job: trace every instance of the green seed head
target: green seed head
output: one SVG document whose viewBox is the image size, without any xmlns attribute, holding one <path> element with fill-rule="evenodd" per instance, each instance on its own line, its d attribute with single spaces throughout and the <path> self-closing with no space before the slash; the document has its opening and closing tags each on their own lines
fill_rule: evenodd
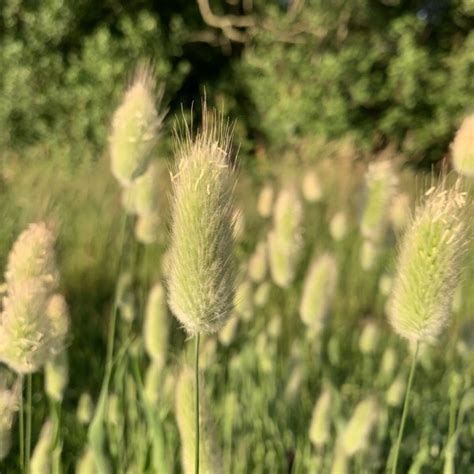
<svg viewBox="0 0 474 474">
<path fill-rule="evenodd" d="M 397 407 L 401 405 L 405 393 L 406 385 L 406 374 L 402 374 L 398 375 L 387 390 L 385 397 L 388 406 Z"/>
<path fill-rule="evenodd" d="M 146 398 L 149 403 L 153 405 L 157 403 L 159 398 L 160 393 L 162 390 L 162 386 L 164 375 L 164 361 L 159 360 L 157 361 L 152 361 L 147 368 L 145 376 L 145 380 L 144 393 Z"/>
<path fill-rule="evenodd" d="M 391 162 L 386 160 L 371 163 L 366 174 L 366 189 L 365 204 L 360 223 L 360 227 L 363 237 L 372 241 L 377 242 L 383 238 L 386 226 L 386 217 L 398 180 L 393 169 Z"/>
<path fill-rule="evenodd" d="M 367 271 L 373 268 L 376 262 L 378 256 L 379 250 L 378 246 L 371 240 L 365 240 L 362 244 L 360 256 L 360 260 L 361 268 Z"/>
<path fill-rule="evenodd" d="M 417 208 L 411 225 L 405 234 L 401 243 L 397 265 L 397 270 L 390 299 L 388 303 L 388 316 L 393 329 L 400 335 L 412 341 L 421 341 L 428 342 L 436 338 L 448 324 L 452 306 L 452 299 L 460 278 L 464 253 L 468 243 L 466 217 L 466 194 L 460 191 L 460 180 L 451 188 L 447 189 L 444 181 L 439 187 L 430 189 L 426 194 L 425 203 Z"/>
<path fill-rule="evenodd" d="M 300 317 L 305 324 L 315 333 L 319 333 L 324 326 L 336 288 L 337 278 L 337 265 L 334 257 L 328 254 L 324 254 L 313 260 L 309 268 L 304 283 L 303 292 L 299 308 Z"/>
<path fill-rule="evenodd" d="M 151 67 L 145 66 L 137 69 L 133 82 L 126 92 L 122 103 L 116 111 L 113 118 L 110 140 L 111 170 L 114 176 L 124 187 L 128 187 L 133 180 L 145 172 L 154 146 L 157 140 L 157 134 L 162 122 L 163 116 L 158 114 L 156 108 L 156 94 L 155 96 Z"/>
<path fill-rule="evenodd" d="M 219 332 L 218 337 L 219 341 L 223 346 L 227 347 L 231 345 L 235 338 L 237 332 L 239 321 L 237 314 L 231 316 L 223 327 Z"/>
<path fill-rule="evenodd" d="M 330 440 L 331 418 L 330 410 L 331 406 L 331 395 L 329 390 L 325 388 L 319 397 L 315 405 L 312 416 L 309 432 L 310 441 L 312 442 L 314 446 L 318 448 L 323 446 Z"/>
<path fill-rule="evenodd" d="M 264 307 L 267 303 L 269 299 L 271 288 L 271 283 L 268 281 L 263 281 L 256 289 L 254 295 L 254 303 L 256 307 L 260 308 Z"/>
<path fill-rule="evenodd" d="M 81 456 L 76 465 L 75 474 L 97 474 L 98 472 L 96 465 L 94 453 L 91 447 L 87 447 L 85 451 Z"/>
<path fill-rule="evenodd" d="M 234 184 L 233 174 L 229 159 L 231 130 L 217 113 L 208 114 L 205 109 L 203 116 L 203 128 L 192 141 L 189 130 L 179 145 L 177 155 L 178 165 L 173 181 L 174 192 L 172 210 L 173 217 L 170 254 L 170 262 L 168 278 L 170 307 L 190 336 L 199 332 L 210 333 L 218 331 L 225 323 L 232 309 L 234 296 L 233 231 L 233 211 L 232 200 Z"/>
<path fill-rule="evenodd" d="M 456 135 L 451 147 L 453 164 L 456 170 L 459 174 L 470 178 L 474 178 L 474 113 L 465 118 L 461 126 Z"/>
<path fill-rule="evenodd" d="M 194 374 L 191 368 L 186 367 L 182 370 L 177 384 L 175 412 L 181 440 L 181 455 L 183 472 L 186 474 L 194 474 L 195 470 L 195 386 Z M 218 447 L 214 430 L 214 424 L 209 411 L 209 405 L 207 400 L 205 391 L 200 389 L 199 417 L 200 421 L 200 443 L 199 472 L 212 474 L 223 472 L 222 456 Z"/>
<path fill-rule="evenodd" d="M 364 354 L 372 354 L 376 350 L 379 338 L 380 332 L 377 324 L 373 321 L 369 321 L 364 327 L 361 333 L 359 341 L 359 347 L 360 351 Z"/>
<path fill-rule="evenodd" d="M 234 301 L 235 309 L 236 313 L 245 321 L 249 321 L 252 317 L 253 313 L 253 289 L 251 281 L 246 279 L 241 283 L 239 284 L 236 290 L 235 295 Z"/>
<path fill-rule="evenodd" d="M 150 358 L 155 361 L 160 361 L 165 362 L 168 348 L 169 326 L 169 318 L 165 291 L 162 285 L 158 282 L 151 290 L 148 297 L 145 314 L 145 318 L 143 326 L 143 336 L 145 349 Z"/>
</svg>

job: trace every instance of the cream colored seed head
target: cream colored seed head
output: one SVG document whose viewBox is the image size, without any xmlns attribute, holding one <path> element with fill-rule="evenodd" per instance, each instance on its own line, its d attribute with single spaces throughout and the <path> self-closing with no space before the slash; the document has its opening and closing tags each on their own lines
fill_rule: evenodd
<svg viewBox="0 0 474 474">
<path fill-rule="evenodd" d="M 323 329 L 336 288 L 337 280 L 337 264 L 335 258 L 329 254 L 324 254 L 313 260 L 308 270 L 304 283 L 303 292 L 299 308 L 299 313 L 302 320 L 306 325 L 316 333 L 318 333 Z"/>
<path fill-rule="evenodd" d="M 266 218 L 271 217 L 274 196 L 274 192 L 273 188 L 271 184 L 266 184 L 260 192 L 258 200 L 257 207 L 259 213 L 261 217 Z"/>
<path fill-rule="evenodd" d="M 367 448 L 370 435 L 377 422 L 379 412 L 379 408 L 376 399 L 372 397 L 368 397 L 357 405 L 352 416 L 345 429 L 342 436 L 342 443 L 345 453 L 350 457 L 358 452 Z"/>
<path fill-rule="evenodd" d="M 165 291 L 162 285 L 159 283 L 154 285 L 149 294 L 147 302 L 143 327 L 143 334 L 145 349 L 150 358 L 156 361 L 165 361 L 167 356 L 169 331 L 169 317 Z"/>
<path fill-rule="evenodd" d="M 405 193 L 396 194 L 392 200 L 388 215 L 390 220 L 393 227 L 396 232 L 400 232 L 404 230 L 406 225 L 409 220 L 410 216 L 410 196 Z"/>
<path fill-rule="evenodd" d="M 470 178 L 474 178 L 474 113 L 464 119 L 457 133 L 451 146 L 453 164 L 455 169 L 459 174 Z"/>
<path fill-rule="evenodd" d="M 295 190 L 291 188 L 286 188 L 281 190 L 276 200 L 273 211 L 273 226 L 280 241 L 289 244 L 299 239 L 301 230 L 300 228 L 303 217 L 303 208 Z"/>
<path fill-rule="evenodd" d="M 402 402 L 405 393 L 406 385 L 406 374 L 399 374 L 396 378 L 392 383 L 388 389 L 385 396 L 386 401 L 388 406 L 395 407 L 400 406 Z"/>
<path fill-rule="evenodd" d="M 163 372 L 164 370 L 164 362 L 160 360 L 155 361 L 153 359 L 146 371 L 145 378 L 144 394 L 148 402 L 153 405 L 157 403 L 159 398 L 160 393 L 162 389 L 162 385 L 164 376 Z"/>
<path fill-rule="evenodd" d="M 330 410 L 331 406 L 331 395 L 329 390 L 325 388 L 319 397 L 315 405 L 312 416 L 309 432 L 309 437 L 314 446 L 319 448 L 325 445 L 330 440 L 331 416 Z"/>
<path fill-rule="evenodd" d="M 224 325 L 233 307 L 234 293 L 235 267 L 233 261 L 233 195 L 234 181 L 232 168 L 229 161 L 231 130 L 217 113 L 208 113 L 204 109 L 202 129 L 192 141 L 189 130 L 179 144 L 177 155 L 178 165 L 173 181 L 174 194 L 172 208 L 173 221 L 172 225 L 170 255 L 170 264 L 168 276 L 169 298 L 170 307 L 189 335 L 216 332 Z"/>
<path fill-rule="evenodd" d="M 90 447 L 87 447 L 85 451 L 81 456 L 76 465 L 75 474 L 99 474 L 96 466 L 95 457 L 93 451 Z"/>
<path fill-rule="evenodd" d="M 8 365 L 19 374 L 33 373 L 43 366 L 52 353 L 55 346 L 56 339 L 50 319 L 46 315 L 49 290 L 38 280 L 27 280 L 10 286 L 8 297 L 4 298 L 4 310 L 0 317 L 0 360 Z"/>
<path fill-rule="evenodd" d="M 59 280 L 59 274 L 57 269 L 54 246 L 55 248 L 56 237 L 54 233 L 44 222 L 37 223 L 30 224 L 26 230 L 22 232 L 16 241 L 9 255 L 5 276 L 8 286 L 24 280 L 35 279 L 41 279 L 43 283 L 52 292 L 57 288 Z"/>
<path fill-rule="evenodd" d="M 322 191 L 321 184 L 317 175 L 315 171 L 309 171 L 304 174 L 302 182 L 302 193 L 307 202 L 317 202 L 321 200 L 322 196 Z"/>
<path fill-rule="evenodd" d="M 133 180 L 129 187 L 123 190 L 122 199 L 122 203 L 127 213 L 145 217 L 158 213 L 159 209 L 159 194 L 160 190 L 159 183 L 159 171 L 157 163 L 150 163 L 144 173 L 140 176 Z"/>
<path fill-rule="evenodd" d="M 252 284 L 249 279 L 245 279 L 242 283 L 240 283 L 236 290 L 234 300 L 234 304 L 236 313 L 245 321 L 249 321 L 252 317 L 253 313 L 253 289 Z"/>
<path fill-rule="evenodd" d="M 127 187 L 131 184 L 133 180 L 145 172 L 154 146 L 157 140 L 157 135 L 163 119 L 163 115 L 158 115 L 155 104 L 157 99 L 155 95 L 151 67 L 139 67 L 136 72 L 133 82 L 126 92 L 122 103 L 116 111 L 113 118 L 111 135 L 109 141 L 112 173 L 122 186 Z"/>
<path fill-rule="evenodd" d="M 460 189 L 459 179 L 452 188 L 447 188 L 444 180 L 439 187 L 432 188 L 426 193 L 425 203 L 417 208 L 411 225 L 406 232 L 401 243 L 391 297 L 388 303 L 388 317 L 393 329 L 401 336 L 413 341 L 429 342 L 436 338 L 448 324 L 452 306 L 452 299 L 460 278 L 463 259 L 468 242 L 466 216 L 466 196 Z"/>
<path fill-rule="evenodd" d="M 364 354 L 372 354 L 376 349 L 378 343 L 380 332 L 377 324 L 373 321 L 369 321 L 364 327 L 361 333 L 359 341 L 359 347 L 360 351 Z"/>
<path fill-rule="evenodd" d="M 271 283 L 268 281 L 263 281 L 256 289 L 254 295 L 254 303 L 257 308 L 261 308 L 265 306 L 269 300 L 271 288 Z"/>
<path fill-rule="evenodd" d="M 161 224 L 161 220 L 158 214 L 152 214 L 147 216 L 139 216 L 136 222 L 135 229 L 135 236 L 138 241 L 146 245 L 152 244 L 157 241 L 159 234 Z"/>
<path fill-rule="evenodd" d="M 384 377 L 388 378 L 392 377 L 394 371 L 396 367 L 397 361 L 397 353 L 392 347 L 388 347 L 385 351 L 382 358 L 380 372 Z"/>
<path fill-rule="evenodd" d="M 337 242 L 342 240 L 346 235 L 348 231 L 348 226 L 346 214 L 342 210 L 333 215 L 329 225 L 330 233 L 331 237 Z"/>
<path fill-rule="evenodd" d="M 364 209 L 361 218 L 360 227 L 363 237 L 372 241 L 377 242 L 383 238 L 387 220 L 386 218 L 398 181 L 397 177 L 390 161 L 386 160 L 371 163 L 366 174 L 366 192 Z"/>
<path fill-rule="evenodd" d="M 4 459 L 8 454 L 11 447 L 12 427 L 15 414 L 19 407 L 20 387 L 19 383 L 15 384 L 13 388 L 9 389 L 4 386 L 3 383 L 0 383 L 0 461 Z"/>
<path fill-rule="evenodd" d="M 234 340 L 237 333 L 238 326 L 239 322 L 239 319 L 237 314 L 231 316 L 221 330 L 219 331 L 218 336 L 219 341 L 222 345 L 226 347 L 230 346 Z"/>
<path fill-rule="evenodd" d="M 49 320 L 51 328 L 51 352 L 53 355 L 58 354 L 63 351 L 65 344 L 65 340 L 70 327 L 70 320 L 69 309 L 66 300 L 62 294 L 56 293 L 49 298 L 46 310 L 46 314 Z"/>
<path fill-rule="evenodd" d="M 182 371 L 177 382 L 175 412 L 181 440 L 181 456 L 183 472 L 186 474 L 194 474 L 195 470 L 195 402 L 194 398 L 195 392 L 195 384 L 193 370 L 186 366 Z M 206 396 L 205 391 L 201 389 L 200 394 L 199 412 L 200 426 L 200 443 L 199 472 L 213 474 L 224 473 L 225 468 L 223 464 L 220 449 L 217 445 L 214 424 L 209 409 L 209 405 Z"/>
<path fill-rule="evenodd" d="M 376 262 L 378 256 L 379 250 L 377 246 L 373 241 L 369 240 L 365 240 L 362 244 L 360 258 L 361 268 L 367 271 L 373 268 Z"/>
</svg>

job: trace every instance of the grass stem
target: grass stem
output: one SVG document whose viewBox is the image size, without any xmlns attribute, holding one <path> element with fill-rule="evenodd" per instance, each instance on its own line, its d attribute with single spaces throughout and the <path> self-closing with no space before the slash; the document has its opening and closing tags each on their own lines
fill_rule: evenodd
<svg viewBox="0 0 474 474">
<path fill-rule="evenodd" d="M 417 342 L 416 345 L 415 353 L 412 359 L 407 388 L 406 390 L 403 409 L 401 421 L 396 443 L 393 460 L 391 472 L 392 474 L 396 474 L 399 454 L 402 439 L 408 410 L 410 393 L 414 376 L 419 349 L 419 342 Z"/>
<path fill-rule="evenodd" d="M 195 474 L 199 474 L 199 443 L 200 439 L 199 406 L 200 408 L 199 399 L 199 353 L 200 335 L 199 331 L 196 336 L 195 343 L 195 401 L 195 435 L 196 440 L 195 447 Z"/>
<path fill-rule="evenodd" d="M 25 448 L 25 473 L 29 474 L 29 465 L 31 452 L 32 420 L 32 374 L 28 374 L 27 377 L 26 398 L 26 408 L 25 413 L 26 417 Z"/>
</svg>

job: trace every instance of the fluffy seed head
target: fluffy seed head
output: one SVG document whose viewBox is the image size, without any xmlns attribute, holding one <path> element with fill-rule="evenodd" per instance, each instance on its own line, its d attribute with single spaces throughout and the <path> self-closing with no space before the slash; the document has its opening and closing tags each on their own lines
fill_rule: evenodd
<svg viewBox="0 0 474 474">
<path fill-rule="evenodd" d="M 366 448 L 368 445 L 370 435 L 377 421 L 379 412 L 378 403 L 374 397 L 368 397 L 357 405 L 352 416 L 345 429 L 342 436 L 342 443 L 345 453 L 350 457 L 356 453 Z"/>
<path fill-rule="evenodd" d="M 53 291 L 57 288 L 59 280 L 59 274 L 57 269 L 54 246 L 55 248 L 56 237 L 53 231 L 43 222 L 30 224 L 27 229 L 22 232 L 16 241 L 9 255 L 5 278 L 8 285 L 25 280 L 32 279 L 38 279 L 42 280 L 43 284 Z"/>
<path fill-rule="evenodd" d="M 390 161 L 386 160 L 371 163 L 365 176 L 366 186 L 365 203 L 360 223 L 360 227 L 362 236 L 375 242 L 379 241 L 383 238 L 386 226 L 386 217 L 398 180 L 392 165 Z"/>
<path fill-rule="evenodd" d="M 330 440 L 331 416 L 330 410 L 331 404 L 331 395 L 329 390 L 325 388 L 319 397 L 315 405 L 312 416 L 309 432 L 309 437 L 314 446 L 319 448 L 325 445 Z"/>
<path fill-rule="evenodd" d="M 173 180 L 174 192 L 172 210 L 173 217 L 170 252 L 170 263 L 168 279 L 170 307 L 189 335 L 199 332 L 208 333 L 215 332 L 221 328 L 229 316 L 233 306 L 234 289 L 233 238 L 233 211 L 232 200 L 234 184 L 233 174 L 229 159 L 231 130 L 217 113 L 209 113 L 205 110 L 203 114 L 203 128 L 192 141 L 189 128 L 179 144 L 177 155 L 178 165 Z"/>
<path fill-rule="evenodd" d="M 474 113 L 465 118 L 459 129 L 451 146 L 453 165 L 457 172 L 461 175 L 472 178 L 474 177 Z"/>
<path fill-rule="evenodd" d="M 137 69 L 134 80 L 126 92 L 122 103 L 116 111 L 113 118 L 111 135 L 109 141 L 112 173 L 119 182 L 125 187 L 129 186 L 133 180 L 142 174 L 146 169 L 152 151 L 157 139 L 157 135 L 163 119 L 163 115 L 159 115 L 156 108 L 156 97 L 153 84 L 152 71 L 150 67 L 145 66 Z"/>
<path fill-rule="evenodd" d="M 159 283 L 154 285 L 149 294 L 147 302 L 143 327 L 143 334 L 145 350 L 152 360 L 165 362 L 166 358 L 168 346 L 169 324 L 169 318 L 165 291 L 162 285 Z"/>
<path fill-rule="evenodd" d="M 51 326 L 51 336 L 55 338 L 51 340 L 51 347 L 50 349 L 53 356 L 63 351 L 65 344 L 65 340 L 70 327 L 70 318 L 68 305 L 63 295 L 59 293 L 51 295 L 48 301 L 46 311 L 46 315 Z"/>
<path fill-rule="evenodd" d="M 300 316 L 302 320 L 313 332 L 318 333 L 322 330 L 335 292 L 337 280 L 337 264 L 333 256 L 328 254 L 324 254 L 313 260 L 309 268 L 304 283 L 303 292 L 299 308 Z"/>
<path fill-rule="evenodd" d="M 186 367 L 182 370 L 177 384 L 175 412 L 181 440 L 181 457 L 183 470 L 185 474 L 193 474 L 195 471 L 195 402 L 194 398 L 195 390 L 194 375 L 191 368 Z M 200 417 L 200 443 L 199 472 L 212 474 L 223 473 L 224 469 L 221 453 L 216 441 L 213 422 L 204 390 L 200 390 L 199 419 Z"/>
<path fill-rule="evenodd" d="M 460 179 L 448 190 L 444 181 L 436 188 L 431 188 L 425 195 L 425 203 L 417 208 L 411 225 L 406 232 L 400 246 L 396 274 L 390 299 L 388 303 L 388 316 L 393 329 L 400 335 L 412 341 L 428 342 L 436 338 L 448 324 L 452 305 L 452 299 L 460 278 L 463 258 L 468 243 L 466 217 L 466 194 L 460 191 Z"/>
<path fill-rule="evenodd" d="M 26 280 L 10 286 L 8 295 L 4 300 L 4 309 L 0 317 L 0 360 L 8 365 L 17 372 L 23 374 L 35 372 L 41 367 L 51 355 L 52 349 L 56 347 L 55 342 L 56 335 L 50 320 L 47 316 L 48 290 L 40 280 Z"/>
</svg>

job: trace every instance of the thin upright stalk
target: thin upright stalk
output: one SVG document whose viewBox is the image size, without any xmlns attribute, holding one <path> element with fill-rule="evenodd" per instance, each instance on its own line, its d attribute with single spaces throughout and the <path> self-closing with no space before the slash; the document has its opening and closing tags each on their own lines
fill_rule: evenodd
<svg viewBox="0 0 474 474">
<path fill-rule="evenodd" d="M 29 474 L 29 465 L 31 450 L 31 437 L 32 415 L 32 374 L 27 374 L 27 385 L 26 389 L 27 393 L 26 408 L 26 424 L 25 453 L 25 473 Z"/>
<path fill-rule="evenodd" d="M 419 348 L 419 342 L 417 342 L 414 356 L 413 356 L 409 375 L 407 388 L 406 390 L 403 409 L 401 421 L 396 444 L 392 466 L 391 474 L 396 474 L 399 452 L 403 435 L 404 428 L 407 414 L 408 410 L 409 400 L 417 360 Z"/>
<path fill-rule="evenodd" d="M 20 395 L 19 418 L 19 435 L 20 465 L 21 471 L 24 472 L 24 403 L 23 394 L 24 378 L 22 374 L 20 377 Z"/>
<path fill-rule="evenodd" d="M 195 440 L 196 438 L 195 447 L 195 473 L 199 474 L 199 448 L 200 434 L 199 411 L 199 353 L 200 333 L 198 332 L 196 336 L 195 343 Z"/>
</svg>

